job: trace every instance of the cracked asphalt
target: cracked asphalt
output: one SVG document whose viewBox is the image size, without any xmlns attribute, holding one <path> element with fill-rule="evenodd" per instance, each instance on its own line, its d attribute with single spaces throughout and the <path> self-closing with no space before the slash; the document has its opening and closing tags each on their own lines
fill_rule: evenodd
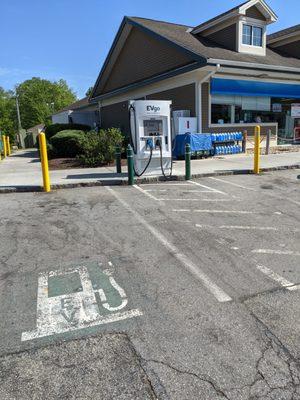
<svg viewBox="0 0 300 400">
<path fill-rule="evenodd" d="M 82 399 L 241 400 L 300 400 L 300 267 L 300 211 L 300 170 L 287 170 L 255 176 L 250 175 L 199 179 L 192 182 L 171 182 L 129 187 L 104 187 L 69 189 L 44 193 L 3 194 L 0 198 L 0 335 L 0 400 L 51 399 Z M 87 290 L 73 276 L 81 265 L 89 271 L 101 319 L 81 321 L 72 318 L 78 309 L 68 309 L 75 296 Z M 64 321 L 59 320 L 54 307 L 45 307 L 46 301 L 53 302 L 62 295 L 67 298 Z M 40 281 L 47 275 L 49 286 L 41 303 Z M 29 341 L 21 334 L 38 329 L 37 337 Z M 54 275 L 58 277 L 55 284 L 49 282 Z M 66 280 L 58 284 L 60 273 Z M 97 279 L 97 266 L 103 270 Z M 113 289 L 109 289 L 109 282 L 116 282 Z"/>
</svg>

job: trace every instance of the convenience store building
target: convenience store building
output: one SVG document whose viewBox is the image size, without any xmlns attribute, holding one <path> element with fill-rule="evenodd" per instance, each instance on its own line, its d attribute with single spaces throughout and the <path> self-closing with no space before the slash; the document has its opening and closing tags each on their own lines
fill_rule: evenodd
<svg viewBox="0 0 300 400">
<path fill-rule="evenodd" d="M 250 0 L 212 19 L 194 27 L 136 17 L 125 17 L 121 25 L 90 96 L 89 103 L 98 108 L 97 123 L 103 127 L 118 127 L 125 133 L 129 132 L 128 99 L 143 99 L 172 100 L 174 110 L 190 110 L 191 116 L 197 117 L 198 133 L 247 131 L 250 136 L 254 133 L 254 128 L 259 122 L 265 135 L 270 130 L 272 135 L 287 143 L 292 142 L 300 127 L 300 25 L 267 35 L 268 26 L 276 22 L 278 17 L 264 0 Z"/>
</svg>

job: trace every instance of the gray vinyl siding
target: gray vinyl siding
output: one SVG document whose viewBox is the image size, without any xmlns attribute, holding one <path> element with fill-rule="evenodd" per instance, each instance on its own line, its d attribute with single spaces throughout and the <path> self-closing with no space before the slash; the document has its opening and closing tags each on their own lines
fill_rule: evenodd
<svg viewBox="0 0 300 400">
<path fill-rule="evenodd" d="M 187 85 L 169 90 L 149 95 L 145 98 L 152 100 L 172 100 L 172 110 L 191 110 L 191 116 L 195 116 L 195 84 Z"/>
<path fill-rule="evenodd" d="M 233 24 L 223 29 L 208 36 L 206 37 L 208 38 L 216 43 L 221 45 L 227 48 L 232 50 L 236 50 L 237 46 L 236 45 L 237 39 L 236 28 L 236 24 Z"/>
<path fill-rule="evenodd" d="M 179 51 L 174 47 L 159 40 L 137 28 L 133 28 L 130 33 L 123 48 L 120 53 L 106 83 L 98 91 L 96 95 L 107 93 L 119 88 L 124 87 L 130 84 L 135 83 L 192 63 L 194 60 L 183 52 Z"/>
<path fill-rule="evenodd" d="M 259 20 L 266 21 L 266 19 L 262 13 L 256 8 L 258 7 L 253 6 L 247 10 L 246 11 L 246 16 L 251 18 Z"/>
<path fill-rule="evenodd" d="M 101 128 L 107 129 L 112 127 L 119 128 L 124 135 L 129 135 L 130 131 L 129 117 L 128 108 L 128 101 L 122 102 L 107 106 L 101 108 Z"/>
<path fill-rule="evenodd" d="M 276 47 L 274 50 L 282 53 L 292 57 L 299 58 L 300 60 L 300 41 L 294 41 L 294 42 L 284 45 L 285 46 Z"/>
<path fill-rule="evenodd" d="M 157 100 L 172 100 L 172 109 L 175 110 L 187 109 L 191 111 L 191 116 L 195 116 L 195 84 L 191 84 L 165 91 L 164 91 L 146 96 L 142 99 Z M 124 101 L 112 105 L 101 107 L 101 127 L 105 129 L 113 127 L 119 128 L 125 135 L 129 135 L 130 131 L 129 115 L 128 110 L 128 102 Z"/>
</svg>

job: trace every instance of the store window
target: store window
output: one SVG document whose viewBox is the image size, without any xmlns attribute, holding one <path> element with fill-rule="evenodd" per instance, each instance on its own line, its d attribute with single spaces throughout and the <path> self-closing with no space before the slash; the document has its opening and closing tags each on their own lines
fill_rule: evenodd
<svg viewBox="0 0 300 400">
<path fill-rule="evenodd" d="M 231 123 L 231 106 L 229 105 L 223 104 L 225 105 L 217 104 L 212 104 L 211 111 L 211 115 L 212 123 L 217 124 Z"/>
<path fill-rule="evenodd" d="M 246 123 L 272 122 L 272 116 L 270 115 L 271 109 L 271 97 L 251 96 L 227 95 L 212 95 L 211 100 L 211 124 L 227 124 L 225 123 L 233 124 L 237 123 L 241 124 Z"/>
<path fill-rule="evenodd" d="M 243 36 L 242 43 L 245 45 L 250 45 L 255 46 L 262 47 L 263 41 L 263 30 L 261 27 L 244 24 L 243 27 Z"/>
</svg>

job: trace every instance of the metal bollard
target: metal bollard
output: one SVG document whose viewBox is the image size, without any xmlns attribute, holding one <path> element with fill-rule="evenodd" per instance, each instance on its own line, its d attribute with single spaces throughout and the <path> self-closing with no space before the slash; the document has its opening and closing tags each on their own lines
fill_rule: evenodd
<svg viewBox="0 0 300 400">
<path fill-rule="evenodd" d="M 45 134 L 42 132 L 37 136 L 39 137 L 39 141 L 40 153 L 42 167 L 43 183 L 44 191 L 49 193 L 51 189 L 50 184 L 49 172 L 48 161 L 47 150 Z"/>
<path fill-rule="evenodd" d="M 127 151 L 127 157 L 128 175 L 128 185 L 134 185 L 134 171 L 133 150 L 130 144 L 128 144 Z"/>
<path fill-rule="evenodd" d="M 246 154 L 247 152 L 247 130 L 245 130 L 243 134 L 242 147 L 242 152 Z"/>
<path fill-rule="evenodd" d="M 6 136 L 4 135 L 2 135 L 3 152 L 3 157 L 4 159 L 7 155 L 6 139 Z"/>
<path fill-rule="evenodd" d="M 185 180 L 190 180 L 191 178 L 191 151 L 190 144 L 187 143 L 185 146 Z"/>
<path fill-rule="evenodd" d="M 254 171 L 253 169 L 254 174 L 259 174 L 260 172 L 260 130 L 261 130 L 260 126 L 256 126 L 255 129 L 255 138 L 254 157 Z"/>
<path fill-rule="evenodd" d="M 10 140 L 9 136 L 6 136 L 6 145 L 7 155 L 10 156 L 11 154 Z"/>
<path fill-rule="evenodd" d="M 120 146 L 116 146 L 116 150 L 115 154 L 116 160 L 116 171 L 118 174 L 122 173 L 121 160 L 121 148 Z"/>
<path fill-rule="evenodd" d="M 269 154 L 270 146 L 271 132 L 270 128 L 267 132 L 266 141 L 266 149 L 265 154 L 267 155 Z"/>
</svg>

